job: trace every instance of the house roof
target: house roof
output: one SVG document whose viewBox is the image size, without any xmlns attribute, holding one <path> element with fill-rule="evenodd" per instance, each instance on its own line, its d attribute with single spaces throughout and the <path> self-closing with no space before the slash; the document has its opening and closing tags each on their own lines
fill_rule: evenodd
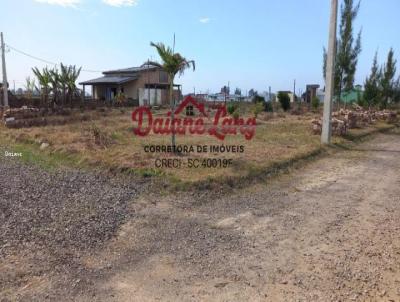
<svg viewBox="0 0 400 302">
<path fill-rule="evenodd" d="M 146 70 L 159 68 L 158 67 L 150 64 L 145 63 L 139 67 L 132 67 L 128 68 L 105 71 L 102 73 L 106 75 L 109 74 L 116 74 L 121 73 L 119 74 L 128 73 L 134 73 Z"/>
<path fill-rule="evenodd" d="M 136 76 L 105 76 L 98 78 L 79 83 L 81 85 L 85 85 L 104 84 L 121 84 L 135 80 L 139 77 Z"/>
<path fill-rule="evenodd" d="M 80 83 L 80 85 L 85 85 L 106 84 L 122 84 L 131 81 L 136 80 L 139 76 L 139 72 L 144 71 L 160 68 L 154 65 L 146 63 L 138 67 L 134 67 L 105 71 L 103 73 L 103 77 L 98 78 Z"/>
</svg>

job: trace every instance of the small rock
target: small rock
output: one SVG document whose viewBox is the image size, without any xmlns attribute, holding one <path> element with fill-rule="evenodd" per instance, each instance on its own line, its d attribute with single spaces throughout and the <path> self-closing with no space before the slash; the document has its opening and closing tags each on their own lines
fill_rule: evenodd
<svg viewBox="0 0 400 302">
<path fill-rule="evenodd" d="M 47 143 L 42 143 L 40 146 L 40 150 L 44 150 L 49 147 L 49 144 Z"/>
</svg>

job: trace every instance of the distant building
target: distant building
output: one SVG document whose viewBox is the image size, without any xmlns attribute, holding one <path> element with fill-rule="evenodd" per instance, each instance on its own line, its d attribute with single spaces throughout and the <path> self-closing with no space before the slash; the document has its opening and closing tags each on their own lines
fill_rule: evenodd
<svg viewBox="0 0 400 302">
<path fill-rule="evenodd" d="M 304 100 L 307 103 L 311 103 L 313 98 L 316 97 L 318 97 L 317 89 L 321 86 L 317 84 L 309 84 L 307 85 L 306 86 L 306 90 Z M 320 101 L 322 100 L 319 97 Z"/>
<path fill-rule="evenodd" d="M 341 102 L 344 103 L 349 104 L 357 102 L 359 99 L 363 97 L 363 93 L 362 86 L 357 84 L 354 88 L 348 91 L 343 91 L 341 94 Z M 318 89 L 319 85 L 307 85 L 307 92 L 303 94 L 303 98 L 304 98 L 306 102 L 310 102 L 314 96 L 318 97 L 318 98 L 322 104 L 325 100 L 325 91 L 321 89 Z M 337 100 L 337 96 L 335 96 L 333 100 L 335 103 Z"/>
<path fill-rule="evenodd" d="M 266 102 L 273 101 L 276 99 L 276 94 L 267 92 L 266 91 L 262 93 L 261 92 L 260 96 L 264 97 Z"/>
<path fill-rule="evenodd" d="M 213 102 L 238 101 L 242 100 L 245 98 L 240 95 L 230 94 L 229 95 L 224 93 L 217 93 L 215 94 L 208 94 L 206 98 L 205 97 L 206 101 Z M 198 96 L 199 95 L 196 95 L 196 99 Z"/>
<path fill-rule="evenodd" d="M 363 93 L 362 86 L 360 85 L 356 85 L 354 88 L 348 91 L 346 91 L 342 92 L 341 97 L 340 99 L 342 103 L 351 104 L 356 102 L 363 97 Z"/>
</svg>

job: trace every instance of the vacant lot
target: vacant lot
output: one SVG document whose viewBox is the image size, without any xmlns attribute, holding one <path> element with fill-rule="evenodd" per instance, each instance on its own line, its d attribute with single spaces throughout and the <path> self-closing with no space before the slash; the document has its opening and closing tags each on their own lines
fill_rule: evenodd
<svg viewBox="0 0 400 302">
<path fill-rule="evenodd" d="M 145 145 L 170 145 L 170 136 L 151 135 L 144 138 L 135 136 L 132 130 L 131 111 L 115 109 L 102 112 L 74 113 L 82 116 L 82 122 L 58 126 L 37 127 L 18 129 L 7 129 L 0 125 L 0 139 L 3 143 L 13 147 L 17 151 L 23 151 L 24 159 L 30 161 L 39 161 L 43 164 L 77 166 L 87 165 L 120 171 L 131 172 L 143 175 L 161 175 L 168 176 L 172 180 L 193 182 L 200 180 L 219 179 L 229 177 L 244 177 L 266 170 L 274 164 L 279 163 L 306 156 L 320 149 L 320 136 L 311 135 L 310 122 L 315 115 L 310 113 L 302 116 L 285 115 L 273 116 L 262 113 L 257 120 L 256 136 L 250 141 L 245 140 L 242 135 L 228 136 L 222 142 L 211 136 L 177 136 L 177 144 L 186 145 L 244 145 L 244 153 L 196 153 L 188 154 L 178 157 L 183 160 L 190 158 L 224 158 L 233 160 L 233 164 L 226 168 L 200 168 L 196 169 L 185 167 L 179 169 L 169 168 L 157 168 L 154 161 L 159 158 L 177 158 L 177 155 L 165 153 L 146 153 L 143 149 Z M 388 126 L 383 123 L 378 123 L 368 128 L 351 130 L 350 135 L 354 136 Z M 42 151 L 38 149 L 43 142 L 48 143 L 49 147 Z M 154 111 L 155 116 L 165 116 L 166 111 Z M 336 143 L 347 142 L 342 138 L 334 138 Z M 42 159 L 45 155 L 49 155 L 47 162 Z"/>
<path fill-rule="evenodd" d="M 400 138 L 399 131 L 388 134 L 379 134 L 375 139 L 317 161 L 290 175 L 284 175 L 277 179 L 226 194 L 193 191 L 164 196 L 155 193 L 147 181 L 142 183 L 137 179 L 121 179 L 99 174 L 60 169 L 50 172 L 0 156 L 0 173 L 5 180 L 0 188 L 1 221 L 0 230 L 0 296 L 5 301 L 257 301 L 398 301 L 400 297 L 400 242 L 398 236 L 400 225 Z"/>
</svg>

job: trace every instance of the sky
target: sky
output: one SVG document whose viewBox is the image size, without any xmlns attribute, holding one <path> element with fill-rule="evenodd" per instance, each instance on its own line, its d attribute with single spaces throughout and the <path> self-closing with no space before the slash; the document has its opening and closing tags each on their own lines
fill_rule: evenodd
<svg viewBox="0 0 400 302">
<path fill-rule="evenodd" d="M 265 91 L 271 86 L 272 91 L 293 90 L 293 82 L 296 78 L 296 92 L 305 91 L 305 84 L 324 84 L 322 76 L 322 49 L 327 43 L 331 0 L 148 0 L 0 0 L 0 8 L 3 13 L 0 19 L 0 29 L 4 34 L 6 45 L 47 61 L 82 66 L 83 70 L 97 71 L 138 66 L 149 59 L 158 60 L 158 55 L 149 42 L 162 42 L 172 46 L 174 32 L 176 36 L 176 50 L 188 59 L 196 60 L 195 72 L 189 70 L 175 82 L 182 84 L 184 93 L 193 92 L 218 92 L 222 86 L 229 84 L 232 90 L 238 86 L 244 95 L 251 87 L 260 92 Z M 362 84 L 370 69 L 374 53 L 378 49 L 380 63 L 384 63 L 388 50 L 393 47 L 400 64 L 400 39 L 398 21 L 400 0 L 362 0 L 359 15 L 354 25 L 356 32 L 362 28 L 362 51 L 359 60 L 355 84 Z M 27 76 L 32 76 L 31 67 L 45 67 L 45 63 L 23 55 L 9 47 L 6 54 L 8 78 L 11 88 L 15 80 L 17 88 L 23 86 Z M 100 72 L 83 71 L 79 80 L 87 80 L 101 76 Z"/>
</svg>

